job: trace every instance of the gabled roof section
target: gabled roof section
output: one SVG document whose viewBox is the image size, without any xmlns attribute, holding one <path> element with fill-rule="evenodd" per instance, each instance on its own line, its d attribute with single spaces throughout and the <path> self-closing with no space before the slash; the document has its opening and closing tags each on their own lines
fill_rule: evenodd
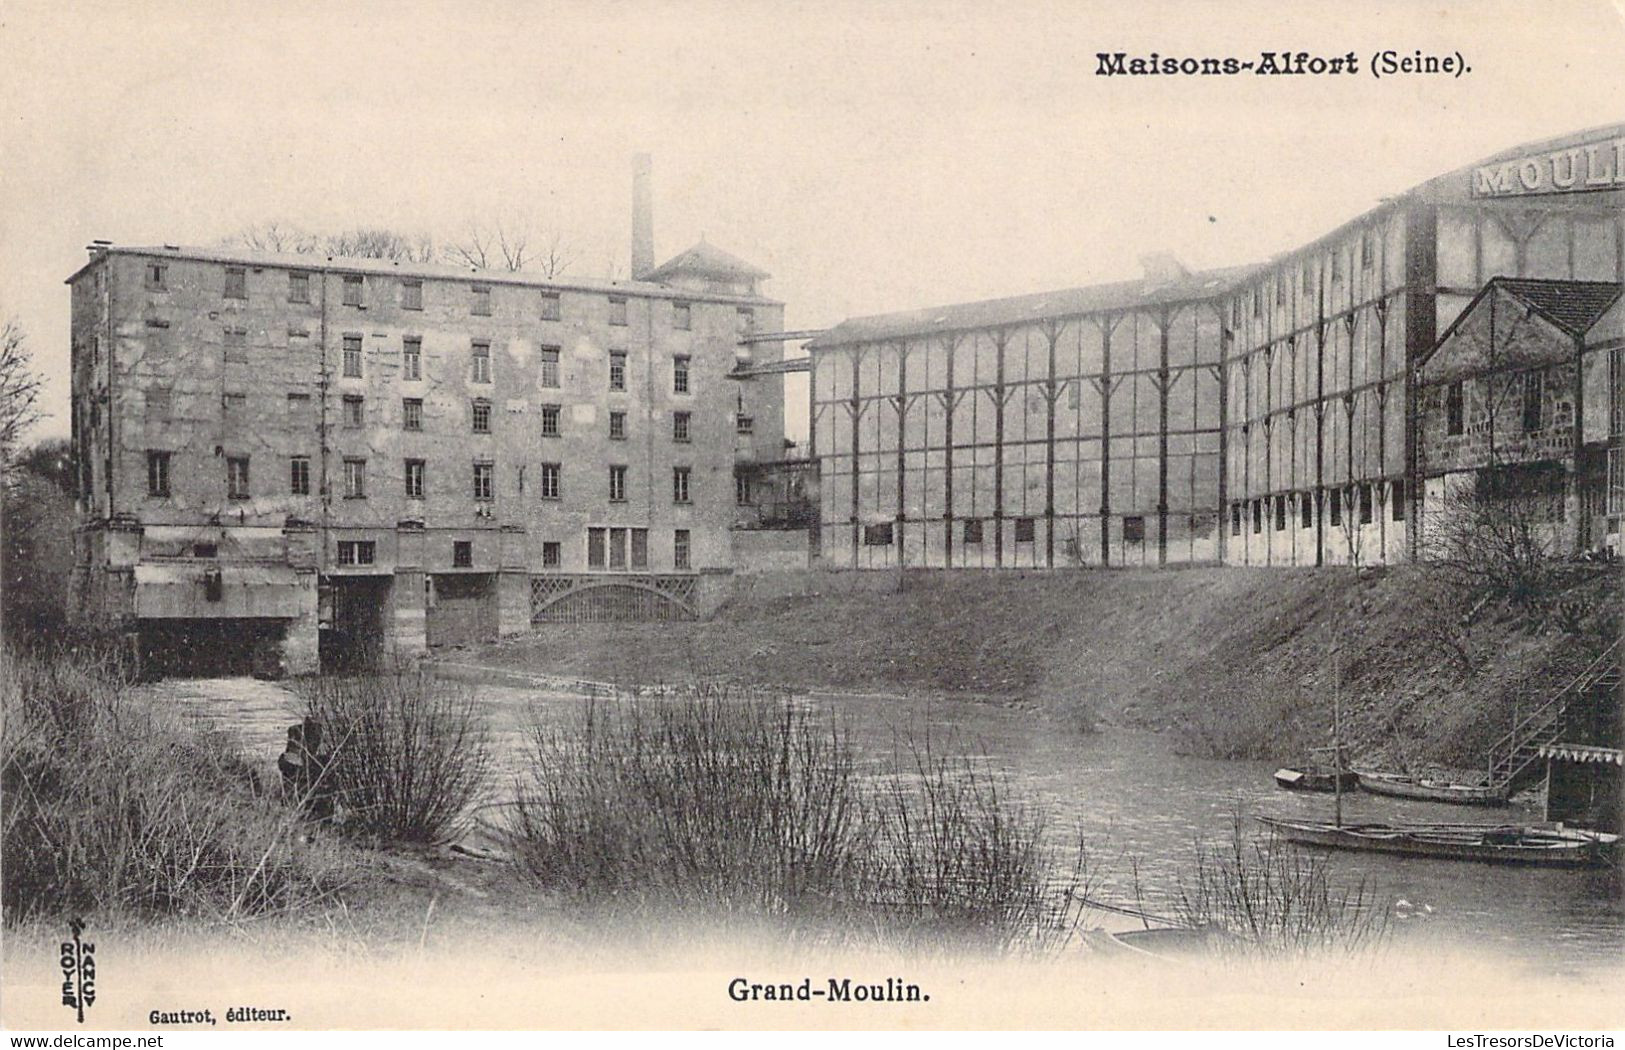
<svg viewBox="0 0 1625 1050">
<path fill-rule="evenodd" d="M 763 280 L 772 275 L 703 240 L 665 262 L 640 279 L 649 282 L 657 282 L 681 275 L 688 274 L 737 280 Z"/>
<path fill-rule="evenodd" d="M 1117 309 L 1129 309 L 1219 296 L 1256 271 L 1256 265 L 1193 273 L 1171 280 L 1136 280 L 1074 288 L 1042 293 L 854 318 L 842 322 L 808 343 L 808 350 L 936 333 L 1001 327 Z"/>
<path fill-rule="evenodd" d="M 1445 332 L 1421 370 L 1424 384 L 1434 385 L 1486 373 L 1542 367 L 1574 359 L 1576 345 L 1622 295 L 1620 283 L 1496 277 L 1486 284 Z"/>
</svg>

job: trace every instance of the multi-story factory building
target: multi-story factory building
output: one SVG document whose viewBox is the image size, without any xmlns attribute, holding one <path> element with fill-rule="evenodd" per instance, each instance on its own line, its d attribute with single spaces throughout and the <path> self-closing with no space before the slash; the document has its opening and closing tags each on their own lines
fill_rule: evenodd
<svg viewBox="0 0 1625 1050">
<path fill-rule="evenodd" d="M 546 620 L 692 614 L 707 602 L 707 574 L 728 570 L 736 498 L 735 465 L 783 455 L 782 380 L 729 378 L 742 362 L 771 360 L 781 347 L 742 335 L 782 329 L 782 304 L 759 295 L 761 272 L 704 242 L 630 282 L 540 280 L 531 275 L 314 255 L 100 245 L 72 278 L 73 426 L 83 523 L 78 542 L 77 604 L 87 615 L 128 632 L 154 660 L 175 652 L 285 672 L 521 632 Z"/>
<path fill-rule="evenodd" d="M 1259 266 L 1190 275 L 1165 257 L 1148 259 L 1145 280 L 849 320 L 810 341 L 812 445 L 821 467 L 820 553 L 830 565 L 994 567 L 1153 564 L 1208 560 L 1260 565 L 1374 564 L 1420 555 L 1426 497 L 1463 466 L 1423 440 L 1427 412 L 1444 412 L 1449 392 L 1427 396 L 1421 371 L 1456 318 L 1499 277 L 1544 281 L 1543 308 L 1562 316 L 1553 339 L 1578 340 L 1571 372 L 1587 381 L 1553 378 L 1543 430 L 1565 426 L 1564 439 L 1521 445 L 1523 456 L 1554 457 L 1567 488 L 1568 546 L 1618 545 L 1621 495 L 1618 439 L 1620 352 L 1605 310 L 1625 268 L 1625 124 L 1520 147 L 1431 180 L 1302 247 Z M 1556 360 L 1550 348 L 1543 356 L 1468 354 L 1467 372 L 1506 371 L 1503 384 Z M 1584 301 L 1583 318 L 1561 304 Z"/>
</svg>

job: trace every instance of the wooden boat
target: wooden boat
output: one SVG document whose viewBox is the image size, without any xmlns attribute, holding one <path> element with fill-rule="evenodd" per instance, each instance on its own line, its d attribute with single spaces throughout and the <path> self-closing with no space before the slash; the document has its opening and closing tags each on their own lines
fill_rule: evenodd
<svg viewBox="0 0 1625 1050">
<path fill-rule="evenodd" d="M 1280 787 L 1288 790 L 1334 792 L 1340 787 L 1344 791 L 1354 791 L 1359 785 L 1359 775 L 1350 769 L 1337 772 L 1312 767 L 1308 769 L 1284 768 L 1278 769 L 1274 775 L 1275 782 Z"/>
<path fill-rule="evenodd" d="M 1330 848 L 1380 852 L 1429 858 L 1558 867 L 1607 866 L 1617 853 L 1618 835 L 1554 826 L 1459 824 L 1344 824 L 1284 820 L 1260 816 L 1255 818 L 1290 842 Z"/>
<path fill-rule="evenodd" d="M 1379 795 L 1464 805 L 1498 806 L 1508 803 L 1506 788 L 1487 785 L 1463 785 L 1444 781 L 1371 771 L 1358 771 L 1358 784 L 1361 789 Z"/>
</svg>

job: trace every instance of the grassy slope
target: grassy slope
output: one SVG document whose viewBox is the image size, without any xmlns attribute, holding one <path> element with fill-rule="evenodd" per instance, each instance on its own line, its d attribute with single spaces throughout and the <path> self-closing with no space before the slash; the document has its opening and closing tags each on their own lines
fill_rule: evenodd
<svg viewBox="0 0 1625 1050">
<path fill-rule="evenodd" d="M 714 621 L 694 624 L 602 624 L 560 627 L 453 659 L 628 683 L 670 681 L 698 674 L 805 688 L 876 691 L 926 691 L 1019 698 L 1102 720 L 1173 730 L 1180 746 L 1206 753 L 1293 759 L 1304 746 L 1326 742 L 1331 712 L 1331 640 L 1343 635 L 1342 694 L 1346 738 L 1360 755 L 1401 763 L 1477 766 L 1483 748 L 1508 725 L 1524 693 L 1542 694 L 1620 622 L 1619 573 L 1591 572 L 1572 591 L 1592 611 L 1585 638 L 1527 630 L 1511 622 L 1486 622 L 1473 628 L 1471 644 L 1485 664 L 1470 677 L 1455 669 L 1415 626 L 1414 571 L 1203 569 L 1176 571 L 1126 571 L 1027 576 L 924 576 L 897 594 L 827 594 L 730 605 Z"/>
</svg>

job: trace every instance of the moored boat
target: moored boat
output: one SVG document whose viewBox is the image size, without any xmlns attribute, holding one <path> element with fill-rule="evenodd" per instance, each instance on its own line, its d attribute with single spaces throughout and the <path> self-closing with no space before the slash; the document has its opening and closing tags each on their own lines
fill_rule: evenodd
<svg viewBox="0 0 1625 1050">
<path fill-rule="evenodd" d="M 1456 824 L 1341 824 L 1325 822 L 1291 821 L 1261 816 L 1256 819 L 1290 842 L 1331 848 L 1390 853 L 1428 858 L 1557 867 L 1606 866 L 1616 856 L 1618 835 L 1559 826 Z"/>
<path fill-rule="evenodd" d="M 1311 767 L 1306 769 L 1285 767 L 1275 771 L 1274 780 L 1279 787 L 1290 790 L 1332 792 L 1337 790 L 1354 791 L 1359 785 L 1359 774 L 1349 770 L 1335 771 Z"/>
<path fill-rule="evenodd" d="M 1464 805 L 1498 806 L 1507 804 L 1507 793 L 1504 788 L 1491 785 L 1467 785 L 1438 780 L 1371 771 L 1358 771 L 1358 784 L 1361 789 L 1371 793 L 1387 796 Z"/>
</svg>

